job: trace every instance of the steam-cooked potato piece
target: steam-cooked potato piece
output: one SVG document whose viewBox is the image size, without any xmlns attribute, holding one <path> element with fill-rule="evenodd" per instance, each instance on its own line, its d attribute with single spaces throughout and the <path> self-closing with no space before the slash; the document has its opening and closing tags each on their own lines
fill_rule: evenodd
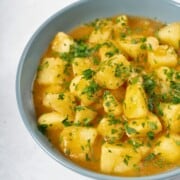
<svg viewBox="0 0 180 180">
<path fill-rule="evenodd" d="M 161 119 L 163 120 L 165 127 L 169 129 L 171 131 L 169 132 L 176 133 L 180 133 L 180 104 L 174 104 L 166 103 L 162 103 L 160 104 L 160 108 L 162 111 L 162 115 Z"/>
<path fill-rule="evenodd" d="M 88 162 L 93 156 L 93 154 L 92 147 L 95 141 L 97 134 L 97 132 L 95 128 L 80 127 L 72 126 L 70 127 L 68 127 L 64 128 L 60 135 L 60 147 L 63 152 L 68 156 L 74 159 L 83 161 L 87 160 Z"/>
<path fill-rule="evenodd" d="M 160 121 L 157 116 L 151 113 L 147 113 L 149 114 L 145 117 L 143 118 L 134 119 L 129 121 L 125 126 L 126 134 L 130 137 L 146 137 L 146 136 L 152 139 L 154 139 L 154 135 L 158 133 L 162 130 L 162 126 L 160 122 Z"/>
<path fill-rule="evenodd" d="M 68 71 L 69 67 L 67 63 L 61 59 L 57 58 L 44 58 L 41 63 L 38 69 L 37 80 L 38 83 L 41 84 L 45 85 L 54 84 L 60 84 L 64 83 L 64 82 L 69 80 L 70 78 Z M 65 69 L 67 70 L 65 74 Z"/>
<path fill-rule="evenodd" d="M 49 93 L 44 96 L 43 101 L 43 105 L 47 107 L 51 108 L 59 113 L 64 119 L 67 118 L 70 120 L 74 120 L 74 114 L 75 100 L 74 96 L 70 93 L 68 92 L 63 92 L 65 93 L 55 94 Z"/>
<path fill-rule="evenodd" d="M 101 95 L 101 91 L 100 88 L 96 82 L 92 79 L 87 79 L 83 77 L 85 76 L 76 76 L 71 82 L 70 87 L 70 91 L 81 100 L 82 105 L 88 106 L 89 105 L 95 102 L 96 102 L 97 98 Z"/>
<path fill-rule="evenodd" d="M 159 47 L 159 43 L 158 39 L 152 36 L 148 37 L 147 38 L 147 39 L 145 43 L 146 45 L 147 50 L 151 50 L 149 51 L 154 50 L 155 50 Z"/>
<path fill-rule="evenodd" d="M 116 142 L 121 139 L 124 133 L 124 128 L 123 123 L 121 119 L 113 116 L 114 115 L 110 115 L 108 116 L 103 118 L 100 122 L 97 129 L 98 131 L 104 138 L 106 140 L 109 142 Z"/>
<path fill-rule="evenodd" d="M 111 21 L 107 19 L 102 19 L 98 20 L 95 24 L 95 28 L 90 35 L 89 40 L 90 43 L 101 43 L 105 42 L 110 39 L 111 39 L 112 25 L 112 21 Z"/>
<path fill-rule="evenodd" d="M 122 104 L 119 102 L 117 100 L 110 92 L 111 91 L 105 91 L 103 97 L 103 103 L 104 111 L 107 113 L 113 114 L 113 115 L 117 116 L 121 114 L 122 112 Z"/>
<path fill-rule="evenodd" d="M 109 89 L 116 89 L 120 87 L 125 81 L 127 78 L 129 74 L 130 68 L 130 64 L 127 60 L 123 55 L 115 55 L 108 60 L 101 62 L 100 67 L 95 76 L 95 79 L 98 84 L 103 87 Z"/>
<path fill-rule="evenodd" d="M 158 142 L 156 146 L 154 148 L 154 153 L 167 162 L 173 163 L 178 162 L 180 161 L 180 136 L 176 134 L 170 134 L 168 135 L 164 135 L 160 137 L 157 141 Z"/>
<path fill-rule="evenodd" d="M 148 112 L 147 104 L 146 99 L 145 93 L 143 87 L 141 85 L 137 84 L 130 84 L 132 85 L 128 85 L 128 87 L 127 87 L 124 101 L 123 106 L 123 111 L 126 117 L 129 118 L 139 118 L 146 117 Z"/>
<path fill-rule="evenodd" d="M 128 26 L 128 17 L 125 15 L 121 15 L 116 17 L 116 22 L 115 26 L 119 28 L 125 28 L 123 27 Z"/>
<path fill-rule="evenodd" d="M 159 38 L 162 43 L 168 44 L 172 46 L 176 49 L 180 48 L 180 22 L 174 22 L 176 23 L 172 23 L 167 25 L 159 30 L 158 35 Z"/>
<path fill-rule="evenodd" d="M 55 37 L 52 43 L 51 47 L 53 51 L 61 53 L 69 52 L 70 51 L 70 47 L 74 42 L 72 38 L 66 34 L 62 32 L 59 32 Z"/>
<path fill-rule="evenodd" d="M 60 116 L 62 115 L 57 112 L 49 112 L 51 113 L 46 113 L 41 115 L 38 119 L 38 124 L 41 125 L 47 125 L 48 129 L 49 128 L 56 126 L 60 128 L 61 130 L 63 127 L 62 121 L 64 120 L 64 117 Z"/>
<path fill-rule="evenodd" d="M 94 63 L 92 59 L 88 58 L 75 58 L 73 61 L 72 65 L 73 69 L 73 72 L 75 76 L 77 75 L 81 75 L 84 70 L 89 69 L 94 69 L 92 70 L 96 69 L 96 65 Z"/>
<path fill-rule="evenodd" d="M 139 58 L 140 56 L 144 56 L 146 53 L 146 46 L 145 41 L 146 43 L 146 38 L 142 36 L 128 36 L 124 38 L 118 41 L 117 41 L 121 50 L 123 51 L 131 57 L 135 59 Z"/>
<path fill-rule="evenodd" d="M 107 42 L 103 44 L 99 50 L 99 54 L 101 61 L 107 60 L 114 55 L 119 53 L 119 51 L 117 47 L 111 42 Z"/>
<path fill-rule="evenodd" d="M 41 115 L 38 119 L 38 128 L 41 132 L 42 133 L 48 136 L 48 138 L 53 144 L 58 145 L 59 141 L 59 136 L 61 131 L 63 130 L 64 126 L 62 122 L 64 119 L 64 117 L 60 114 L 57 112 L 49 112 L 51 113 L 46 113 Z"/>
<path fill-rule="evenodd" d="M 96 117 L 97 114 L 98 113 L 93 110 L 87 107 L 83 106 L 76 106 L 75 121 L 74 121 L 75 123 L 83 125 L 87 125 L 94 120 L 95 116 Z"/>
<path fill-rule="evenodd" d="M 152 51 L 148 51 L 148 59 L 147 57 L 148 64 L 149 64 L 151 68 L 156 68 L 161 66 L 165 66 L 172 67 L 176 66 L 178 61 L 176 52 L 175 51 L 173 47 L 170 47 L 166 45 L 160 45 L 156 50 Z"/>
<path fill-rule="evenodd" d="M 101 152 L 101 171 L 105 173 L 126 173 L 137 167 L 137 165 L 141 160 L 141 154 L 137 152 L 129 145 L 130 146 L 126 145 L 120 146 L 106 143 L 102 145 Z"/>
</svg>

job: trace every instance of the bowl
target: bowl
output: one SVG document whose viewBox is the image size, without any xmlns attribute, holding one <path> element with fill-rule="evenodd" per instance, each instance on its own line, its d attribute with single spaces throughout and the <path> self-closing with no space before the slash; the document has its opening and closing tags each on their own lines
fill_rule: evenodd
<svg viewBox="0 0 180 180">
<path fill-rule="evenodd" d="M 143 177 L 120 177 L 96 173 L 78 166 L 60 154 L 38 130 L 37 128 L 36 117 L 33 104 L 32 97 L 32 86 L 33 82 L 39 62 L 39 60 L 47 48 L 50 42 L 54 36 L 58 31 L 62 31 L 67 32 L 73 28 L 83 23 L 91 21 L 98 17 L 106 17 L 124 13 L 131 15 L 148 17 L 152 18 L 156 18 L 161 21 L 166 22 L 172 22 L 180 20 L 180 5 L 177 0 L 110 0 L 81 0 L 61 10 L 52 16 L 41 25 L 38 29 L 33 35 L 26 46 L 22 55 L 20 61 L 17 72 L 16 83 L 16 90 L 17 102 L 21 116 L 23 120 L 25 125 L 30 133 L 34 139 L 40 146 L 44 151 L 48 153 L 51 157 L 64 166 L 83 175 L 97 179 L 101 179 L 106 180 L 110 179 L 113 180 L 126 180 L 133 179 L 131 180 L 152 179 L 168 179 L 180 175 L 180 170 L 179 168 L 171 170 L 170 171 L 155 175 Z"/>
</svg>

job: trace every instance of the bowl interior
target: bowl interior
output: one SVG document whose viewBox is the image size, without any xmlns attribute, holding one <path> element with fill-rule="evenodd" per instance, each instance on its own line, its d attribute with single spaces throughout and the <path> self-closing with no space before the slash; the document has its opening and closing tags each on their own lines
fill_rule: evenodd
<svg viewBox="0 0 180 180">
<path fill-rule="evenodd" d="M 117 177 L 99 174 L 87 170 L 79 167 L 68 160 L 53 148 L 46 138 L 37 130 L 36 119 L 32 99 L 32 85 L 40 58 L 47 48 L 49 43 L 52 39 L 55 34 L 59 31 L 67 32 L 71 29 L 83 23 L 88 22 L 95 19 L 95 18 L 106 17 L 124 13 L 131 15 L 148 17 L 152 18 L 156 18 L 161 21 L 166 22 L 180 21 L 180 6 L 172 0 L 113 0 L 95 0 L 97 1 L 89 0 L 83 0 L 77 2 L 58 12 L 47 20 L 35 33 L 30 40 L 27 45 L 22 55 L 18 69 L 17 73 L 16 86 L 17 103 L 23 120 L 26 126 L 33 137 L 40 146 L 56 160 L 65 166 L 87 176 L 93 177 L 97 179 L 120 179 L 122 178 Z M 178 169 L 158 175 L 146 177 L 146 179 L 163 179 L 174 176 L 180 174 L 180 170 Z M 144 179 L 143 177 L 141 178 L 133 178 L 134 179 Z M 133 179 L 131 178 L 123 178 L 122 179 Z"/>
</svg>

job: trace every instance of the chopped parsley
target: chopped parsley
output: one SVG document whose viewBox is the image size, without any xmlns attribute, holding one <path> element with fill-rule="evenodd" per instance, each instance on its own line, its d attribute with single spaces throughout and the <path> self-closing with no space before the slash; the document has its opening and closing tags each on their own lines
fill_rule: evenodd
<svg viewBox="0 0 180 180">
<path fill-rule="evenodd" d="M 123 162 L 128 166 L 129 162 L 129 161 L 132 157 L 128 155 L 125 155 Z"/>
<path fill-rule="evenodd" d="M 58 99 L 63 100 L 64 100 L 64 93 L 60 93 L 58 96 Z"/>
<path fill-rule="evenodd" d="M 127 122 L 125 125 L 125 129 L 128 134 L 136 134 L 137 133 L 136 129 L 133 128 L 128 126 Z"/>
<path fill-rule="evenodd" d="M 95 93 L 100 89 L 99 85 L 94 81 L 92 81 L 94 80 L 90 81 L 89 85 L 84 88 L 82 92 L 82 94 L 85 94 L 89 97 L 87 98 L 92 98 Z"/>
<path fill-rule="evenodd" d="M 46 124 L 40 124 L 42 125 L 38 125 L 38 129 L 41 133 L 45 135 L 47 131 L 48 125 Z"/>
<path fill-rule="evenodd" d="M 146 156 L 144 160 L 146 161 L 150 161 L 154 159 L 155 159 L 156 155 L 153 153 L 151 153 L 147 156 Z"/>
<path fill-rule="evenodd" d="M 150 131 L 146 133 L 148 134 L 147 135 L 150 140 L 153 140 L 155 137 L 154 132 Z"/>
<path fill-rule="evenodd" d="M 83 76 L 83 78 L 85 78 L 87 80 L 92 78 L 95 73 L 96 72 L 90 69 L 87 69 L 82 72 Z"/>
</svg>

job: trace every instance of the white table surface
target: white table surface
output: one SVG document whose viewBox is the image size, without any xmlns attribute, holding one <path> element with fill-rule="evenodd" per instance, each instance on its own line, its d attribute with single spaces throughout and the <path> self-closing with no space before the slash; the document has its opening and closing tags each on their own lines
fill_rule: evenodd
<svg viewBox="0 0 180 180">
<path fill-rule="evenodd" d="M 75 1 L 76 0 L 0 0 L 0 180 L 62 180 L 66 179 L 85 180 L 91 179 L 80 175 L 65 168 L 49 157 L 34 141 L 25 127 L 22 121 L 16 105 L 15 90 L 15 81 L 16 71 L 20 56 L 26 43 L 37 28 L 50 16 L 60 9 Z"/>
</svg>

